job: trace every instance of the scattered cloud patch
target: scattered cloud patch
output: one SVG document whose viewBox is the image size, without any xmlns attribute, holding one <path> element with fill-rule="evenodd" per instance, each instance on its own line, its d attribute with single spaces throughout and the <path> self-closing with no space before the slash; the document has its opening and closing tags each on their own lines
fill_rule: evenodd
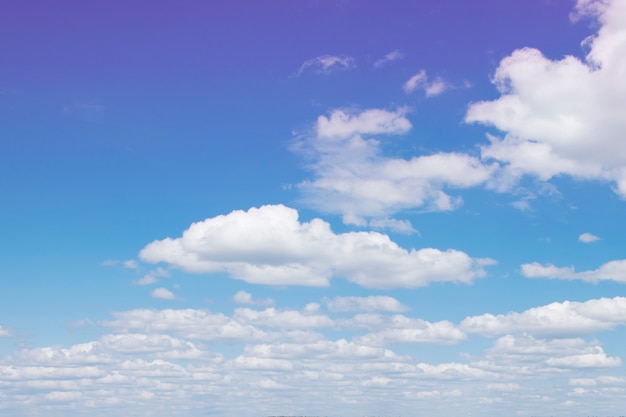
<svg viewBox="0 0 626 417">
<path fill-rule="evenodd" d="M 320 219 L 314 219 L 309 222 L 299 222 L 297 210 L 280 205 L 268 206 L 242 211 L 236 211 L 192 224 L 179 238 L 168 238 L 152 242 L 141 251 L 139 256 L 144 262 L 155 263 L 163 262 L 190 272 L 201 273 L 226 272 L 233 278 L 256 284 L 277 285 L 328 286 L 332 277 L 343 277 L 349 281 L 368 288 L 413 288 L 427 285 L 433 282 L 453 282 L 468 283 L 485 275 L 483 267 L 494 262 L 487 259 L 474 259 L 461 251 L 449 249 L 444 251 L 432 248 L 406 250 L 399 246 L 386 235 L 375 232 L 354 232 L 335 234 L 328 223 Z"/>
<path fill-rule="evenodd" d="M 403 87 L 404 91 L 408 94 L 418 90 L 423 90 L 427 98 L 428 97 L 433 97 L 441 94 L 451 88 L 450 84 L 440 77 L 430 80 L 427 75 L 425 70 L 422 70 L 414 75 L 406 81 Z"/>
<path fill-rule="evenodd" d="M 311 59 L 302 64 L 302 65 L 298 71 L 297 75 L 302 75 L 303 73 L 312 72 L 318 74 L 329 74 L 336 71 L 352 69 L 356 66 L 355 61 L 352 57 L 346 56 L 323 55 Z"/>
<path fill-rule="evenodd" d="M 486 184 L 497 168 L 496 164 L 484 165 L 478 158 L 462 153 L 439 153 L 414 157 L 409 159 L 391 158 L 383 155 L 382 139 L 374 139 L 371 135 L 387 136 L 405 134 L 411 127 L 404 108 L 393 111 L 374 109 L 357 112 L 334 110 L 330 116 L 320 116 L 313 131 L 297 139 L 293 145 L 293 150 L 308 159 L 308 167 L 315 175 L 314 179 L 301 182 L 298 186 L 304 197 L 304 202 L 319 210 L 343 215 L 345 224 L 368 225 L 367 218 L 373 218 L 373 224 L 411 233 L 413 228 L 406 222 L 385 220 L 393 213 L 410 208 L 418 208 L 428 211 L 452 211 L 462 204 L 462 199 L 448 194 L 443 190 L 470 188 Z"/>
<path fill-rule="evenodd" d="M 381 68 L 392 62 L 404 59 L 406 55 L 397 49 L 392 51 L 387 54 L 382 58 L 379 59 L 374 62 L 374 67 L 377 68 Z"/>
<path fill-rule="evenodd" d="M 601 240 L 601 238 L 590 233 L 583 233 L 578 237 L 578 241 L 584 243 L 591 243 L 596 241 Z"/>
<path fill-rule="evenodd" d="M 522 265 L 521 270 L 523 275 L 528 278 L 542 278 L 568 280 L 581 280 L 591 282 L 596 282 L 606 280 L 626 283 L 626 260 L 613 260 L 602 265 L 597 269 L 588 271 L 578 272 L 572 267 L 557 267 L 551 264 L 543 265 L 536 262 Z"/>
</svg>

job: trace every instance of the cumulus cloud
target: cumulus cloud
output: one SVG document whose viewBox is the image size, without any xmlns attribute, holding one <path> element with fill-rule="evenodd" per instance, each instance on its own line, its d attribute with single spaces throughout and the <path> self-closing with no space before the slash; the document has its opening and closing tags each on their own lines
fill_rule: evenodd
<svg viewBox="0 0 626 417">
<path fill-rule="evenodd" d="M 578 241 L 584 243 L 591 243 L 596 241 L 601 240 L 601 238 L 590 233 L 583 233 L 578 237 Z"/>
<path fill-rule="evenodd" d="M 542 278 L 568 280 L 581 280 L 591 282 L 605 281 L 606 280 L 626 283 L 626 260 L 615 260 L 606 263 L 594 270 L 578 272 L 572 267 L 557 267 L 551 264 L 543 265 L 536 262 L 521 265 L 521 271 L 524 276 L 530 278 Z"/>
<path fill-rule="evenodd" d="M 155 289 L 151 292 L 151 296 L 155 298 L 171 300 L 176 298 L 175 294 L 169 290 L 165 288 L 160 287 Z"/>
<path fill-rule="evenodd" d="M 371 312 L 375 311 L 398 312 L 402 312 L 410 309 L 391 296 L 372 296 L 364 297 L 348 296 L 346 297 L 337 297 L 326 300 L 327 309 L 332 312 Z"/>
<path fill-rule="evenodd" d="M 616 185 L 616 193 L 626 198 L 626 149 L 624 145 L 626 126 L 626 85 L 623 81 L 626 65 L 626 1 L 616 0 L 603 2 L 579 0 L 577 6 L 578 14 L 594 13 L 601 24 L 599 32 L 582 42 L 590 50 L 584 60 L 571 56 L 556 60 L 549 59 L 536 49 L 526 48 L 517 50 L 502 60 L 492 79 L 501 95 L 497 100 L 473 103 L 468 107 L 466 122 L 491 125 L 505 133 L 503 138 L 490 137 L 490 144 L 482 147 L 482 159 L 493 159 L 503 164 L 509 178 L 518 178 L 524 175 L 532 175 L 545 181 L 560 175 L 567 175 L 580 179 L 611 181 Z"/>
<path fill-rule="evenodd" d="M 303 63 L 297 74 L 300 75 L 307 72 L 311 72 L 319 74 L 329 74 L 336 71 L 350 69 L 355 67 L 355 61 L 352 57 L 344 56 L 323 55 L 311 59 Z"/>
<path fill-rule="evenodd" d="M 308 167 L 316 177 L 298 184 L 298 188 L 303 192 L 305 203 L 323 211 L 342 214 L 347 224 L 368 225 L 367 218 L 372 218 L 370 225 L 387 226 L 397 230 L 413 231 L 412 225 L 389 218 L 389 214 L 409 208 L 420 208 L 424 210 L 447 211 L 457 208 L 462 202 L 462 198 L 449 195 L 443 190 L 469 188 L 485 184 L 496 169 L 495 165 L 485 165 L 478 159 L 467 154 L 443 152 L 406 159 L 385 157 L 382 153 L 382 142 L 369 136 L 374 135 L 386 136 L 406 134 L 412 126 L 406 117 L 406 109 L 402 108 L 393 111 L 374 109 L 357 112 L 336 109 L 328 116 L 320 116 L 313 132 L 303 136 L 294 143 L 293 149 L 310 160 Z"/>
<path fill-rule="evenodd" d="M 400 51 L 396 49 L 390 52 L 383 57 L 374 62 L 374 67 L 377 68 L 381 68 L 394 61 L 401 60 L 405 58 L 405 54 Z"/>
<path fill-rule="evenodd" d="M 152 263 L 164 262 L 191 272 L 200 273 L 227 272 L 234 278 L 257 284 L 282 285 L 327 286 L 332 277 L 343 277 L 349 281 L 368 288 L 413 288 L 427 285 L 432 282 L 454 282 L 469 283 L 485 274 L 483 266 L 493 261 L 484 259 L 474 259 L 461 251 L 450 249 L 444 251 L 432 248 L 406 250 L 400 247 L 386 235 L 375 232 L 354 232 L 335 234 L 328 223 L 320 219 L 314 219 L 309 222 L 299 222 L 297 210 L 280 205 L 269 205 L 247 211 L 236 211 L 192 224 L 179 238 L 168 238 L 152 242 L 141 250 L 139 257 L 144 261 Z"/>
<path fill-rule="evenodd" d="M 449 89 L 450 85 L 442 77 L 437 77 L 433 80 L 429 80 L 425 70 L 421 70 L 406 81 L 403 87 L 404 91 L 408 94 L 418 90 L 423 90 L 427 98 L 439 95 Z"/>
<path fill-rule="evenodd" d="M 626 298 L 622 297 L 593 299 L 585 302 L 575 302 L 565 301 L 561 303 L 557 302 L 527 310 L 521 313 L 514 312 L 496 315 L 490 314 L 468 317 L 461 322 L 460 328 L 466 332 L 492 336 L 501 334 L 525 332 L 529 334 L 556 337 L 566 337 L 587 334 L 597 331 L 612 329 L 617 326 L 626 324 Z"/>
</svg>

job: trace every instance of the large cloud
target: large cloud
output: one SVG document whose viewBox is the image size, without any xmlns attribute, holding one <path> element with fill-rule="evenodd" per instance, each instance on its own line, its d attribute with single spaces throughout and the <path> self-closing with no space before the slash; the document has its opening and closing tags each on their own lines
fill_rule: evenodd
<svg viewBox="0 0 626 417">
<path fill-rule="evenodd" d="M 316 178 L 298 184 L 307 203 L 323 211 L 342 214 L 346 223 L 366 224 L 366 218 L 380 219 L 403 209 L 412 208 L 441 211 L 453 210 L 460 205 L 462 199 L 447 194 L 444 190 L 474 187 L 485 183 L 491 176 L 495 168 L 483 164 L 477 158 L 461 153 L 438 153 L 414 157 L 409 159 L 385 157 L 382 153 L 381 141 L 370 137 L 376 135 L 383 136 L 405 134 L 412 127 L 406 116 L 406 109 L 402 108 L 393 111 L 373 109 L 358 112 L 344 110 L 335 110 L 328 116 L 319 116 L 315 130 L 294 143 L 294 149 L 311 160 L 310 168 Z"/>
<path fill-rule="evenodd" d="M 532 308 L 521 313 L 514 312 L 496 315 L 490 314 L 468 317 L 461 322 L 461 329 L 469 333 L 476 333 L 488 336 L 503 334 L 524 332 L 530 334 L 555 337 L 566 337 L 587 334 L 598 331 L 611 329 L 618 325 L 626 325 L 626 298 L 621 297 L 595 299 L 584 302 L 571 302 L 553 303 L 539 307 Z"/>
<path fill-rule="evenodd" d="M 577 7 L 578 14 L 596 13 L 602 27 L 597 34 L 584 41 L 590 50 L 584 61 L 570 55 L 558 60 L 551 60 L 535 49 L 525 48 L 516 51 L 501 61 L 493 80 L 502 96 L 496 100 L 473 103 L 468 110 L 465 121 L 492 125 L 507 134 L 502 139 L 490 137 L 492 143 L 482 148 L 482 159 L 492 158 L 505 164 L 509 180 L 528 173 L 546 181 L 558 175 L 569 175 L 577 178 L 613 181 L 617 186 L 617 193 L 626 198 L 626 84 L 626 12 L 626 0 L 599 1 L 579 0 Z"/>
<path fill-rule="evenodd" d="M 386 235 L 374 232 L 355 232 L 336 234 L 330 229 L 330 225 L 320 219 L 314 219 L 309 222 L 299 222 L 297 210 L 280 205 L 253 208 L 246 212 L 236 211 L 192 224 L 179 238 L 168 238 L 150 243 L 139 253 L 142 260 L 153 263 L 164 262 L 191 272 L 208 273 L 225 271 L 235 278 L 256 284 L 284 285 L 327 286 L 332 277 L 338 276 L 365 287 L 374 288 L 413 288 L 427 285 L 432 282 L 457 282 L 468 283 L 485 274 L 482 266 L 493 261 L 482 259 L 474 259 L 463 252 L 451 249 L 443 251 L 431 248 L 404 250 Z"/>
</svg>

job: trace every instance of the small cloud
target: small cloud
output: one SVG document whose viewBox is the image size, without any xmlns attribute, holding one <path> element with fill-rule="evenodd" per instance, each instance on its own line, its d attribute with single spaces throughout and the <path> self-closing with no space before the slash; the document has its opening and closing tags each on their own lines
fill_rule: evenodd
<svg viewBox="0 0 626 417">
<path fill-rule="evenodd" d="M 404 59 L 406 55 L 400 51 L 396 49 L 396 50 L 392 51 L 384 56 L 384 57 L 375 61 L 374 66 L 376 68 L 380 68 L 391 62 L 399 60 Z"/>
<path fill-rule="evenodd" d="M 162 288 L 158 288 L 154 289 L 151 293 L 151 296 L 155 298 L 170 300 L 174 299 L 177 297 L 172 292 L 166 289 L 161 287 Z"/>
<path fill-rule="evenodd" d="M 6 338 L 13 337 L 14 335 L 14 333 L 12 329 L 7 327 L 1 326 L 0 327 L 0 338 Z"/>
<path fill-rule="evenodd" d="M 441 94 L 450 88 L 450 84 L 441 77 L 437 77 L 433 80 L 429 80 L 425 70 L 422 70 L 414 75 L 404 84 L 403 89 L 407 94 L 420 89 L 424 90 L 426 97 L 433 97 Z"/>
<path fill-rule="evenodd" d="M 243 291 L 238 291 L 233 297 L 233 301 L 234 301 L 238 304 L 251 304 L 253 303 L 252 299 L 252 295 L 250 293 Z"/>
<path fill-rule="evenodd" d="M 131 269 L 137 269 L 138 267 L 138 262 L 135 260 L 133 259 L 129 259 L 131 260 L 124 261 L 123 264 L 124 268 Z"/>
<path fill-rule="evenodd" d="M 419 233 L 412 225 L 410 221 L 406 220 L 402 220 L 390 218 L 382 218 L 378 219 L 373 219 L 369 221 L 369 226 L 373 228 L 382 229 L 387 229 L 396 232 L 406 234 L 410 234 Z"/>
<path fill-rule="evenodd" d="M 268 306 L 274 304 L 274 300 L 270 299 L 259 300 L 255 300 L 251 294 L 245 291 L 238 291 L 233 297 L 233 301 L 238 304 L 247 305 L 264 305 Z"/>
<path fill-rule="evenodd" d="M 298 76 L 306 72 L 313 72 L 319 74 L 329 74 L 338 70 L 345 70 L 354 68 L 356 66 L 353 58 L 348 56 L 341 56 L 323 55 L 311 59 L 302 64 L 297 74 Z"/>
<path fill-rule="evenodd" d="M 596 241 L 601 240 L 601 238 L 590 233 L 583 233 L 578 237 L 578 241 L 584 243 L 591 243 Z"/>
<path fill-rule="evenodd" d="M 169 277 L 170 274 L 169 271 L 161 267 L 159 267 L 154 270 L 149 272 L 140 279 L 134 282 L 134 284 L 139 285 L 148 285 L 156 283 L 160 281 L 159 278 L 162 277 Z"/>
</svg>

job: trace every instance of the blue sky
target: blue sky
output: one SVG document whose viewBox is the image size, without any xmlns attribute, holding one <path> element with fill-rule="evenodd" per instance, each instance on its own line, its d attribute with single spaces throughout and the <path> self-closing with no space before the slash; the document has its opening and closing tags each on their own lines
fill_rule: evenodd
<svg viewBox="0 0 626 417">
<path fill-rule="evenodd" d="M 234 1 L 218 5 L 197 0 L 176 4 L 138 0 L 133 2 L 23 1 L 0 14 L 0 213 L 3 290 L 0 294 L 0 415 L 103 416 L 425 415 L 538 416 L 617 415 L 625 410 L 624 346 L 626 261 L 623 250 L 626 167 L 624 140 L 626 101 L 626 4 L 625 0 L 437 1 Z"/>
</svg>

